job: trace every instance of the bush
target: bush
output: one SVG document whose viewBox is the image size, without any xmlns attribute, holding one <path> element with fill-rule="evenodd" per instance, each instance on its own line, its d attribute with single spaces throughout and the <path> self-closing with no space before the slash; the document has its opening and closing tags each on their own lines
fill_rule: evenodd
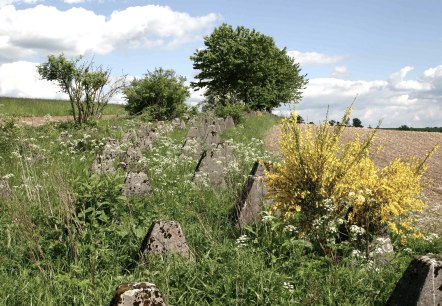
<svg viewBox="0 0 442 306">
<path fill-rule="evenodd" d="M 156 120 L 165 120 L 179 117 L 187 111 L 187 107 L 185 101 L 189 96 L 188 86 L 184 86 L 185 78 L 181 76 L 177 76 L 173 70 L 166 70 L 159 68 L 147 73 L 143 79 L 134 79 L 129 87 L 124 90 L 124 94 L 127 101 L 126 110 L 133 114 L 138 114 L 142 113 L 146 116 Z"/>
<path fill-rule="evenodd" d="M 247 110 L 248 109 L 244 106 L 246 105 L 238 104 L 231 104 L 223 105 L 219 104 L 214 107 L 215 116 L 225 118 L 231 115 L 236 125 L 244 120 L 244 114 Z"/>
<path fill-rule="evenodd" d="M 340 125 L 332 128 L 326 120 L 317 128 L 309 126 L 303 130 L 297 123 L 297 113 L 293 114 L 283 122 L 281 145 L 283 161 L 272 165 L 265 181 L 269 189 L 268 196 L 274 200 L 273 210 L 279 210 L 286 221 L 299 227 L 300 235 L 308 237 L 326 254 L 330 254 L 336 241 L 348 239 L 353 242 L 352 247 L 366 250 L 366 246 L 373 236 L 385 230 L 386 226 L 399 235 L 413 235 L 417 237 L 418 233 L 413 233 L 411 212 L 421 210 L 425 204 L 420 195 L 422 188 L 421 178 L 426 168 L 425 162 L 431 153 L 422 161 L 413 157 L 406 161 L 397 159 L 383 169 L 378 169 L 370 158 L 369 152 L 376 130 L 370 133 L 367 138 L 362 140 L 356 135 L 355 139 L 345 144 L 340 144 L 340 139 L 346 126 Z M 347 122 L 351 110 L 347 109 L 342 122 Z"/>
</svg>

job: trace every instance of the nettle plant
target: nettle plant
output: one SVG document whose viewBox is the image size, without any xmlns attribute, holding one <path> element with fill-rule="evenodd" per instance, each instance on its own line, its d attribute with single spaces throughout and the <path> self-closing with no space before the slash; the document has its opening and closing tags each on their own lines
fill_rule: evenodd
<svg viewBox="0 0 442 306">
<path fill-rule="evenodd" d="M 331 126 L 326 120 L 318 126 L 300 125 L 297 121 L 297 115 L 294 111 L 283 123 L 280 145 L 283 158 L 281 162 L 272 164 L 264 180 L 269 189 L 268 195 L 274 202 L 272 210 L 280 212 L 286 223 L 295 225 L 299 230 L 300 238 L 309 239 L 325 254 L 334 257 L 344 245 L 369 253 L 368 246 L 374 237 L 389 230 L 403 238 L 412 237 L 417 238 L 421 235 L 413 229 L 412 213 L 423 209 L 425 205 L 421 192 L 425 184 L 421 177 L 426 169 L 426 162 L 436 148 L 429 152 L 423 160 L 412 157 L 407 160 L 396 159 L 383 169 L 376 167 L 369 154 L 376 132 L 376 128 L 362 139 L 357 134 L 352 141 L 345 143 L 341 140 L 346 125 Z M 347 122 L 352 110 L 348 107 L 341 122 Z"/>
</svg>

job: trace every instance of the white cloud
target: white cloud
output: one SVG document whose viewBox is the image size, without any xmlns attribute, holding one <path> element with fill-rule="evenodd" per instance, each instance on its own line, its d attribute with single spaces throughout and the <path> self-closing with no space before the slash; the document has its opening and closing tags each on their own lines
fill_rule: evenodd
<svg viewBox="0 0 442 306">
<path fill-rule="evenodd" d="M 12 5 L 0 7 L 0 62 L 15 61 L 34 55 L 64 52 L 69 55 L 76 55 L 88 53 L 105 54 L 117 49 L 132 48 L 150 48 L 154 47 L 175 48 L 187 42 L 199 39 L 220 18 L 216 14 L 194 17 L 186 13 L 177 12 L 165 6 L 153 5 L 130 7 L 120 11 L 115 11 L 108 17 L 93 12 L 82 8 L 72 8 L 65 11 L 61 11 L 54 7 L 41 5 L 28 9 L 18 10 Z"/>
<path fill-rule="evenodd" d="M 55 85 L 48 81 L 42 80 L 40 78 L 36 68 L 37 63 L 35 63 L 24 61 L 17 61 L 19 62 L 0 64 L 0 96 L 36 98 L 46 98 L 67 99 L 66 95 L 59 92 L 59 88 Z"/>
<path fill-rule="evenodd" d="M 293 51 L 288 51 L 287 54 L 295 59 L 295 61 L 301 64 L 335 64 L 344 60 L 346 56 L 338 55 L 329 55 L 316 52 L 303 52 L 295 50 L 291 50 Z"/>
<path fill-rule="evenodd" d="M 334 72 L 332 74 L 333 77 L 339 78 L 343 78 L 348 77 L 350 76 L 350 72 L 348 70 L 346 66 L 335 66 L 334 68 Z"/>
</svg>

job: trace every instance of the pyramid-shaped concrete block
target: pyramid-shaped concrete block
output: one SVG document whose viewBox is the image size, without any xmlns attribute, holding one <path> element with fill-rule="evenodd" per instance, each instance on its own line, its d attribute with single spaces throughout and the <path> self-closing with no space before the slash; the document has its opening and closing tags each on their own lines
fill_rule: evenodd
<svg viewBox="0 0 442 306">
<path fill-rule="evenodd" d="M 106 173 L 110 173 L 115 172 L 114 159 L 110 156 L 106 154 L 100 154 L 102 155 L 97 155 L 94 161 L 93 162 L 91 169 L 93 173 L 100 175 L 102 175 Z"/>
<path fill-rule="evenodd" d="M 116 291 L 111 301 L 110 306 L 133 306 L 137 305 L 144 306 L 166 306 L 161 293 L 155 284 L 146 282 L 139 282 L 135 283 L 126 283 L 122 284 L 116 288 Z"/>
<path fill-rule="evenodd" d="M 397 284 L 386 305 L 391 306 L 425 306 L 429 305 L 434 306 L 442 306 L 442 257 L 434 254 L 428 254 L 413 260 L 408 267 Z"/>
<path fill-rule="evenodd" d="M 229 162 L 231 162 L 234 160 L 234 156 L 232 150 L 227 143 L 220 143 L 212 148 L 206 149 L 201 155 L 195 170 L 193 178 L 195 182 L 200 183 L 204 185 L 209 185 L 218 188 L 227 188 L 226 179 L 227 171 Z"/>
<path fill-rule="evenodd" d="M 140 250 L 141 257 L 150 254 L 168 254 L 173 253 L 181 255 L 185 257 L 193 257 L 186 241 L 184 233 L 179 223 L 175 221 L 156 221 L 151 226 L 142 243 Z"/>
<path fill-rule="evenodd" d="M 236 220 L 239 227 L 242 228 L 246 225 L 253 224 L 260 220 L 260 212 L 264 209 L 265 197 L 268 191 L 262 180 L 264 176 L 265 165 L 256 160 L 244 184 L 240 195 L 237 200 L 235 206 Z"/>
<path fill-rule="evenodd" d="M 229 117 L 225 118 L 225 128 L 227 129 L 234 128 L 235 126 L 233 118 L 231 116 L 227 116 Z"/>
<path fill-rule="evenodd" d="M 129 172 L 126 177 L 122 191 L 123 195 L 128 196 L 142 196 L 150 193 L 152 190 L 147 174 L 141 171 L 137 172 Z"/>
</svg>

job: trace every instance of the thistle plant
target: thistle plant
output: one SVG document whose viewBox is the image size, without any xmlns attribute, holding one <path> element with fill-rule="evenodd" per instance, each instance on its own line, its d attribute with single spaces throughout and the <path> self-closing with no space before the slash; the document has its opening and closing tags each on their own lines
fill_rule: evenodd
<svg viewBox="0 0 442 306">
<path fill-rule="evenodd" d="M 425 184 L 422 180 L 422 176 L 426 169 L 426 162 L 436 148 L 429 152 L 423 160 L 412 157 L 404 161 L 398 158 L 381 170 L 376 166 L 370 157 L 370 152 L 376 132 L 375 128 L 363 139 L 356 135 L 354 140 L 344 143 L 340 140 L 346 126 L 340 125 L 333 127 L 326 120 L 318 126 L 301 127 L 297 120 L 298 115 L 294 112 L 283 123 L 280 144 L 283 158 L 281 162 L 272 164 L 264 180 L 269 189 L 268 195 L 274 202 L 272 209 L 280 212 L 286 223 L 296 223 L 301 235 L 307 236 L 315 242 L 325 254 L 331 254 L 335 241 L 350 240 L 351 228 L 357 227 L 362 230 L 356 234 L 360 237 L 352 240 L 359 242 L 354 247 L 368 251 L 368 244 L 372 237 L 389 226 L 390 230 L 399 235 L 409 235 L 413 230 L 411 212 L 423 210 L 425 203 L 420 195 Z M 341 122 L 347 122 L 351 113 L 351 107 L 346 110 Z M 419 237 L 418 233 L 414 232 L 414 237 Z"/>
</svg>

